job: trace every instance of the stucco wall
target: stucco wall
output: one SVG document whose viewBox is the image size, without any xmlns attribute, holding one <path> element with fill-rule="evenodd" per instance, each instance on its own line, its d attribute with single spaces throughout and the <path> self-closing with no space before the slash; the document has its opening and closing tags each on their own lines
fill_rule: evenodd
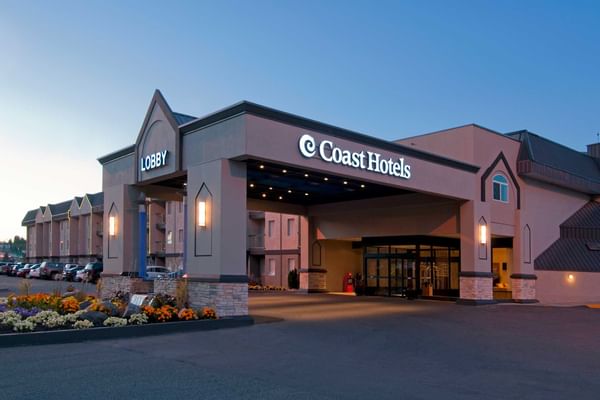
<svg viewBox="0 0 600 400">
<path fill-rule="evenodd" d="M 330 291 L 334 291 L 338 292 L 342 291 L 342 283 L 343 277 L 346 272 L 350 272 L 353 276 L 362 271 L 362 249 L 352 249 L 352 241 L 328 240 L 321 240 L 322 268 L 327 269 L 326 280 L 326 289 Z"/>
<path fill-rule="evenodd" d="M 538 278 L 536 282 L 537 299 L 544 304 L 577 305 L 583 304 L 600 303 L 600 273 L 560 271 L 561 272 L 549 271 L 541 271 L 537 270 L 536 274 Z M 569 282 L 568 278 L 569 274 L 573 274 L 573 280 Z"/>
</svg>

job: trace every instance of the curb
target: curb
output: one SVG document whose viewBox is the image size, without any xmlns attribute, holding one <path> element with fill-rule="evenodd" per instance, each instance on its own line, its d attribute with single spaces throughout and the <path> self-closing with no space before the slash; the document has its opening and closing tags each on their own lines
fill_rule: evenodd
<svg viewBox="0 0 600 400">
<path fill-rule="evenodd" d="M 79 330 L 75 329 L 24 333 L 18 333 L 0 334 L 0 348 L 19 346 L 25 346 L 40 345 L 73 343 L 89 341 L 115 339 L 126 339 L 139 337 L 188 332 L 235 328 L 254 325 L 253 317 L 243 316 L 211 320 L 179 321 L 175 322 L 155 323 L 143 325 L 131 325 L 123 327 L 102 327 Z"/>
</svg>

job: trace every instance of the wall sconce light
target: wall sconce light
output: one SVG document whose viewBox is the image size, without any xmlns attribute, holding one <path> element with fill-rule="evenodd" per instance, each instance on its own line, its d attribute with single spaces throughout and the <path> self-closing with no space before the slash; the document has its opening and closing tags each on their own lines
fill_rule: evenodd
<svg viewBox="0 0 600 400">
<path fill-rule="evenodd" d="M 109 219 L 109 235 L 112 236 L 116 236 L 116 219 L 114 216 L 110 216 Z"/>
<path fill-rule="evenodd" d="M 202 227 L 206 227 L 206 202 L 202 200 L 198 202 L 198 226 Z"/>
<path fill-rule="evenodd" d="M 567 280 L 569 283 L 573 283 L 575 281 L 575 277 L 574 274 L 571 273 L 567 275 Z"/>
<path fill-rule="evenodd" d="M 480 223 L 479 228 L 479 243 L 483 245 L 487 244 L 487 225 L 484 223 Z"/>
</svg>

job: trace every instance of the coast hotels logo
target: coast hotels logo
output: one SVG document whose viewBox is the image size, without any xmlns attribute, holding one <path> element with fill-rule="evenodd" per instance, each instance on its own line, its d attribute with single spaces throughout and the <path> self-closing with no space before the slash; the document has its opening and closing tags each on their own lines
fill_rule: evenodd
<svg viewBox="0 0 600 400">
<path fill-rule="evenodd" d="M 321 159 L 326 162 L 336 164 L 341 164 L 350 167 L 406 179 L 410 179 L 411 175 L 411 166 L 407 164 L 403 157 L 396 160 L 392 158 L 387 159 L 383 158 L 380 153 L 368 151 L 353 152 L 336 146 L 331 140 L 323 140 L 318 145 L 313 137 L 307 134 L 303 134 L 299 140 L 299 149 L 301 154 L 307 158 L 312 158 L 318 153 Z"/>
</svg>

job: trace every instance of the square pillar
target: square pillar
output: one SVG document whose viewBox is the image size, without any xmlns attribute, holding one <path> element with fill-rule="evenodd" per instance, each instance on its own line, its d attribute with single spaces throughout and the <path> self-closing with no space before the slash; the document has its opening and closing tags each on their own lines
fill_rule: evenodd
<svg viewBox="0 0 600 400">
<path fill-rule="evenodd" d="M 462 304 L 489 304 L 494 303 L 493 296 L 493 277 L 491 271 L 491 218 L 489 204 L 475 201 L 467 201 L 460 206 L 461 262 L 461 270 L 459 279 L 460 291 L 460 298 L 458 302 Z"/>
<path fill-rule="evenodd" d="M 186 236 L 186 271 L 188 279 L 190 302 L 194 307 L 209 306 L 215 308 L 218 316 L 240 316 L 248 314 L 248 293 L 246 269 L 246 220 L 247 216 L 246 203 L 246 163 L 224 159 L 219 159 L 188 168 Z"/>
<path fill-rule="evenodd" d="M 312 218 L 305 216 L 300 216 L 300 277 L 300 290 L 307 293 L 322 292 L 327 292 L 326 281 L 326 276 L 327 270 L 321 266 L 321 246 L 316 239 L 314 224 Z"/>
</svg>

